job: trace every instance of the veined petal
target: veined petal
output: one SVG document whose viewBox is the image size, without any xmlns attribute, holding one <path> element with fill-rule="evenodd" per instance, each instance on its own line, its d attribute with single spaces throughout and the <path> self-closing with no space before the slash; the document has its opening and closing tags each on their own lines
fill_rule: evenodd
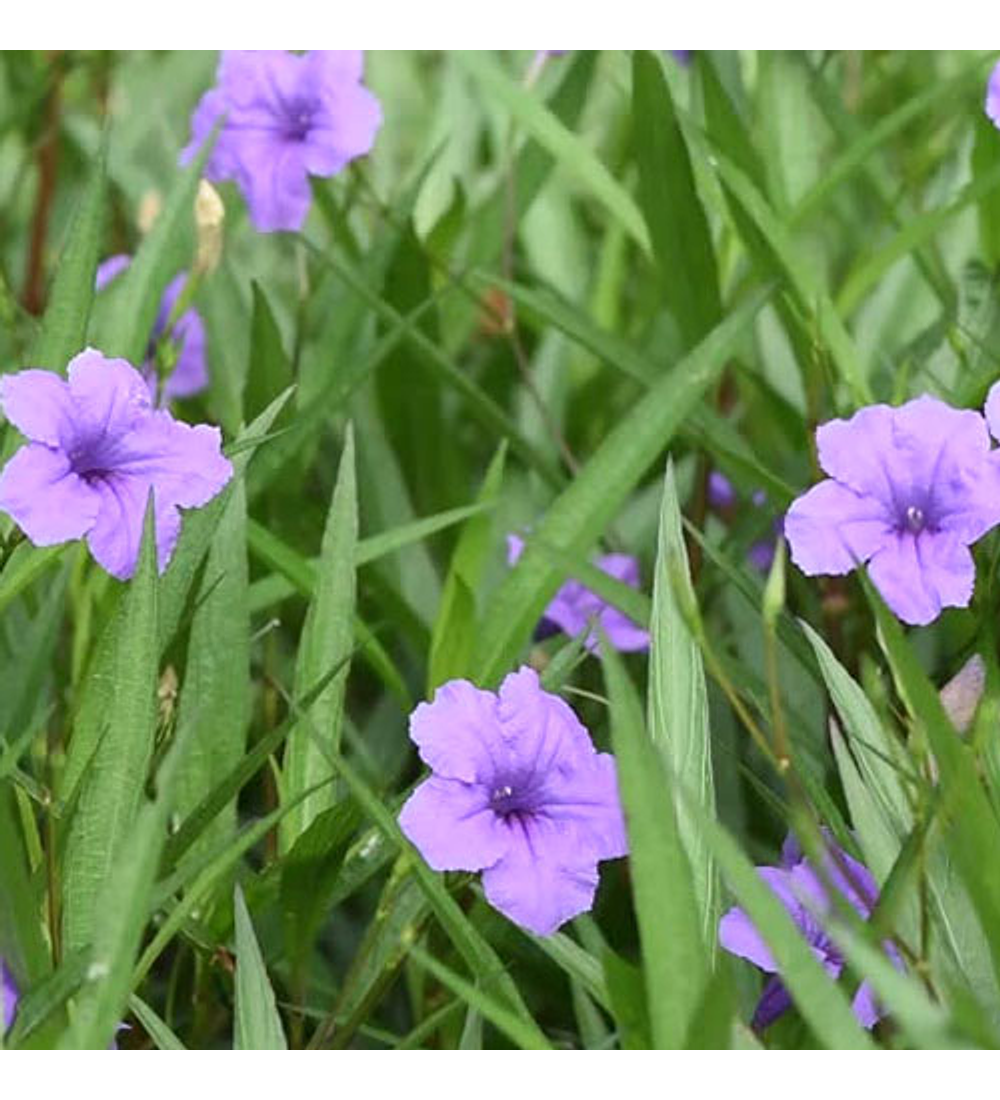
<svg viewBox="0 0 1000 1100">
<path fill-rule="evenodd" d="M 72 399 L 73 439 L 63 439 L 63 446 L 69 450 L 85 453 L 96 460 L 102 455 L 105 445 L 112 445 L 149 414 L 150 406 L 149 394 L 141 375 L 126 360 L 106 357 L 100 352 L 90 347 L 76 356 L 68 365 L 68 386 Z"/>
<path fill-rule="evenodd" d="M 88 545 L 95 559 L 112 575 L 121 581 L 130 578 L 134 573 L 139 557 L 146 507 L 152 485 L 143 479 L 112 474 L 95 481 L 94 486 L 100 500 L 100 507 L 96 520 L 87 536 Z M 170 560 L 180 532 L 180 516 L 173 504 L 156 497 L 154 518 L 159 572 L 163 572 Z"/>
<path fill-rule="evenodd" d="M 885 463 L 885 457 L 893 448 L 894 410 L 891 406 L 880 404 L 859 409 L 850 419 L 836 419 L 820 425 L 815 434 L 820 467 L 831 477 L 860 494 L 878 498 L 889 508 L 894 502 L 893 478 Z"/>
<path fill-rule="evenodd" d="M 958 538 L 946 532 L 933 533 L 926 530 L 917 535 L 907 532 L 895 533 L 873 557 L 868 566 L 870 576 L 888 606 L 902 621 L 912 625 L 925 625 L 936 619 L 944 607 L 966 607 L 971 599 L 975 580 L 975 565 L 970 551 Z"/>
<path fill-rule="evenodd" d="M 261 232 L 301 229 L 307 217 L 311 199 L 311 193 L 302 144 L 288 141 L 272 133 L 263 131 L 259 134 L 246 133 L 242 136 L 237 177 L 246 198 L 253 224 Z"/>
<path fill-rule="evenodd" d="M 37 546 L 47 546 L 82 537 L 94 526 L 100 507 L 99 497 L 87 482 L 73 472 L 65 453 L 38 443 L 29 443 L 16 452 L 0 474 L 0 508 L 12 516 L 33 544 Z"/>
<path fill-rule="evenodd" d="M 515 766 L 526 774 L 547 777 L 556 769 L 570 776 L 579 766 L 592 762 L 595 752 L 590 736 L 573 711 L 561 698 L 542 689 L 537 672 L 526 666 L 506 677 L 500 687 L 497 712 L 505 743 L 509 746 Z"/>
<path fill-rule="evenodd" d="M 410 736 L 418 748 L 421 758 L 438 776 L 470 783 L 492 785 L 497 774 L 509 765 L 509 755 L 498 720 L 496 696 L 463 680 L 454 680 L 438 687 L 432 702 L 419 704 L 410 717 Z"/>
<path fill-rule="evenodd" d="M 399 816 L 399 823 L 403 832 L 433 869 L 439 871 L 479 871 L 496 863 L 507 851 L 510 843 L 508 832 L 490 805 L 490 791 L 480 785 L 432 776 L 419 785 L 404 805 Z"/>
<path fill-rule="evenodd" d="M 232 466 L 222 453 L 220 429 L 205 425 L 192 426 L 173 419 L 167 411 L 160 410 L 150 414 L 134 429 L 118 438 L 104 452 L 105 468 L 119 476 L 143 482 L 140 490 L 144 501 L 150 484 L 156 489 L 157 506 L 201 507 L 213 498 L 232 478 Z"/>
<path fill-rule="evenodd" d="M 793 561 L 806 574 L 842 575 L 849 572 L 876 553 L 892 536 L 892 517 L 879 497 L 862 495 L 832 479 L 821 482 L 793 502 L 785 518 L 784 531 Z"/>
<path fill-rule="evenodd" d="M 0 377 L 0 404 L 7 419 L 29 440 L 57 448 L 71 435 L 72 413 L 72 399 L 66 381 L 53 371 L 30 369 Z"/>
<path fill-rule="evenodd" d="M 544 776 L 538 796 L 540 811 L 549 818 L 576 829 L 579 846 L 597 861 L 627 856 L 629 849 L 618 785 L 615 759 L 609 754 L 600 753 L 583 759 L 570 772 L 555 768 Z"/>
<path fill-rule="evenodd" d="M 744 910 L 737 906 L 727 911 L 720 920 L 719 931 L 719 942 L 722 948 L 732 954 L 746 959 L 767 973 L 777 972 L 777 965 L 769 948 Z"/>
<path fill-rule="evenodd" d="M 581 856 L 572 832 L 541 816 L 515 815 L 505 820 L 511 844 L 501 860 L 483 872 L 483 886 L 488 902 L 517 924 L 540 936 L 550 935 L 568 920 L 592 908 L 598 880 L 596 863 Z"/>
</svg>

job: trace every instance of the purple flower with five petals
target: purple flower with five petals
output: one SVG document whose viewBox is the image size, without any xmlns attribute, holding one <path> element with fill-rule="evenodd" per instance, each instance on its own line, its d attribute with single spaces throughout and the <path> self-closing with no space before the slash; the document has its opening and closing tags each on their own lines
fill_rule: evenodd
<svg viewBox="0 0 1000 1100">
<path fill-rule="evenodd" d="M 846 574 L 863 562 L 886 603 L 902 621 L 919 626 L 933 621 L 945 607 L 967 607 L 974 587 L 975 567 L 969 546 L 1000 522 L 1000 470 L 991 449 L 987 422 L 979 412 L 954 408 L 927 394 L 898 407 L 875 405 L 861 409 L 849 420 L 834 420 L 817 428 L 818 463 L 830 476 L 792 503 L 783 526 L 793 560 L 805 574 Z M 1000 407 L 1000 394 L 995 386 L 991 397 Z M 989 421 L 996 435 L 998 418 Z"/>
<path fill-rule="evenodd" d="M 203 321 L 195 308 L 189 308 L 178 317 L 173 327 L 171 338 L 177 349 L 177 358 L 173 368 L 162 389 L 161 403 L 166 404 L 171 400 L 192 397 L 206 389 L 210 381 L 206 357 L 206 339 Z M 184 290 L 187 279 L 186 273 L 180 273 L 165 288 L 147 350 L 147 359 L 141 369 L 155 401 L 157 388 L 157 372 L 155 360 L 156 345 L 165 332 L 173 309 Z M 96 290 L 102 290 L 130 266 L 132 257 L 119 253 L 104 260 L 98 267 L 96 275 Z"/>
<path fill-rule="evenodd" d="M 182 153 L 182 164 L 192 159 L 219 119 L 225 119 L 206 167 L 206 177 L 214 182 L 235 179 L 247 201 L 252 222 L 259 231 L 299 230 L 305 222 L 311 199 L 309 176 L 329 177 L 341 171 L 348 162 L 371 151 L 382 114 L 375 96 L 362 85 L 363 55 L 361 51 L 311 51 L 299 56 L 283 51 L 223 51 L 214 88 L 203 96 L 192 117 L 192 140 Z"/>
<path fill-rule="evenodd" d="M 988 117 L 996 127 L 1000 128 L 1000 63 L 999 61 L 992 71 L 988 81 L 985 103 L 985 111 Z"/>
<path fill-rule="evenodd" d="M 0 957 L 0 1036 L 9 1030 L 13 1024 L 19 998 L 19 992 L 12 975 L 8 969 L 4 960 Z"/>
<path fill-rule="evenodd" d="M 400 811 L 401 829 L 435 871 L 481 871 L 486 900 L 513 921 L 537 935 L 549 935 L 567 920 L 591 909 L 598 881 L 597 862 L 627 855 L 627 843 L 613 756 L 596 752 L 588 733 L 569 706 L 558 697 L 542 690 L 536 671 L 526 667 L 506 677 L 498 693 L 482 690 L 463 680 L 450 681 L 437 689 L 433 702 L 420 704 L 410 718 L 410 736 L 433 775 L 419 785 Z"/>
<path fill-rule="evenodd" d="M 542 639 L 560 631 L 572 637 L 578 636 L 590 627 L 585 643 L 588 650 L 595 654 L 599 652 L 599 636 L 594 626 L 598 623 L 611 644 L 619 651 L 628 652 L 649 649 L 649 633 L 616 608 L 576 580 L 569 580 L 562 585 L 545 610 L 536 632 L 536 637 Z M 640 575 L 638 559 L 629 555 L 616 553 L 599 556 L 594 563 L 604 573 L 636 589 L 640 588 Z M 508 564 L 514 565 L 523 553 L 524 541 L 518 536 L 511 534 L 507 536 Z"/>
<path fill-rule="evenodd" d="M 844 959 L 824 927 L 824 918 L 832 911 L 833 903 L 823 879 L 790 835 L 783 846 L 781 866 L 758 866 L 758 873 L 785 908 L 830 977 L 836 980 L 843 971 Z M 766 983 L 752 1020 L 754 1030 L 763 1030 L 792 1006 L 791 998 L 777 971 L 777 965 L 770 950 L 744 910 L 735 906 L 720 918 L 719 943 L 726 951 L 746 959 L 772 976 Z M 878 897 L 878 887 L 869 870 L 837 846 L 828 832 L 824 830 L 827 848 L 823 863 L 823 875 L 836 892 L 866 921 L 870 918 Z M 860 983 L 853 1000 L 854 1014 L 863 1027 L 872 1028 L 882 1014 L 869 982 Z M 883 946 L 889 958 L 899 970 L 904 968 L 896 947 L 887 941 Z"/>
<path fill-rule="evenodd" d="M 166 568 L 181 530 L 180 508 L 201 507 L 214 497 L 232 477 L 232 466 L 222 453 L 220 430 L 205 425 L 193 426 L 174 420 L 167 411 L 152 409 L 148 387 L 141 374 L 123 359 L 107 359 L 98 351 L 89 348 L 70 361 L 67 380 L 46 370 L 27 370 L 0 378 L 0 403 L 7 418 L 30 441 L 16 452 L 0 474 L 0 509 L 10 514 L 34 545 L 46 546 L 85 536 L 93 556 L 113 576 L 125 580 L 136 570 L 148 496 L 154 490 L 156 539 L 160 572 Z"/>
</svg>

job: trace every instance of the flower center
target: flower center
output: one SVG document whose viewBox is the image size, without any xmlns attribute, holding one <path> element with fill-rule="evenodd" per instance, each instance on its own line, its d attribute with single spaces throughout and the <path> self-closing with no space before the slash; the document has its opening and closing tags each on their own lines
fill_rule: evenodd
<svg viewBox="0 0 1000 1100">
<path fill-rule="evenodd" d="M 905 521 L 907 529 L 912 533 L 916 534 L 922 531 L 926 524 L 926 517 L 923 509 L 915 505 L 911 505 L 907 507 L 905 514 Z"/>
<path fill-rule="evenodd" d="M 519 789 L 515 794 L 515 788 L 509 784 L 502 784 L 495 787 L 490 798 L 490 808 L 500 817 L 507 818 L 523 813 L 530 813 L 532 809 L 530 797 L 526 797 L 526 792 Z"/>
<path fill-rule="evenodd" d="M 308 102 L 300 101 L 288 105 L 285 123 L 285 135 L 290 140 L 300 142 L 306 140 L 313 124 L 313 117 L 315 110 L 314 105 Z"/>
</svg>

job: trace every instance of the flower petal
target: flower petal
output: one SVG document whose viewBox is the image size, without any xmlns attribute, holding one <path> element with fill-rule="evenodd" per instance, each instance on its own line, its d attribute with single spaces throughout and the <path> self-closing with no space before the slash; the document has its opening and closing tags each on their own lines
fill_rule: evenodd
<svg viewBox="0 0 1000 1100">
<path fill-rule="evenodd" d="M 99 497 L 88 484 L 71 470 L 67 456 L 62 452 L 38 443 L 30 443 L 16 452 L 0 474 L 0 508 L 11 515 L 35 546 L 47 546 L 82 537 L 94 526 L 100 507 Z"/>
<path fill-rule="evenodd" d="M 579 848 L 597 861 L 627 856 L 629 849 L 627 835 L 617 780 L 616 762 L 610 754 L 600 753 L 580 760 L 570 772 L 557 767 L 544 774 L 538 798 L 545 816 L 577 831 Z"/>
<path fill-rule="evenodd" d="M 912 625 L 925 625 L 936 619 L 944 607 L 966 607 L 970 601 L 975 581 L 975 566 L 971 553 L 958 538 L 945 532 L 932 533 L 926 530 L 915 536 L 908 532 L 895 533 L 872 558 L 869 564 L 869 575 L 887 604 L 900 620 Z"/>
<path fill-rule="evenodd" d="M 240 145 L 237 179 L 245 196 L 254 227 L 261 232 L 285 230 L 294 231 L 301 229 L 306 219 L 311 201 L 311 192 L 301 143 L 287 141 L 271 132 L 244 132 Z"/>
<path fill-rule="evenodd" d="M 504 678 L 499 691 L 497 713 L 504 740 L 512 755 L 514 765 L 525 772 L 544 777 L 555 769 L 571 775 L 577 767 L 589 765 L 595 755 L 595 750 L 589 734 L 572 709 L 559 697 L 542 689 L 537 672 L 527 665 Z"/>
<path fill-rule="evenodd" d="M 992 70 L 988 83 L 985 104 L 985 110 L 988 118 L 1000 129 L 1000 62 Z"/>
<path fill-rule="evenodd" d="M 115 254 L 102 261 L 97 268 L 95 278 L 95 291 L 101 291 L 131 266 L 132 258 L 129 254 Z"/>
<path fill-rule="evenodd" d="M 177 348 L 177 360 L 164 388 L 163 397 L 166 401 L 194 396 L 208 386 L 209 378 L 205 349 L 206 342 L 203 322 L 197 310 L 190 308 L 180 315 L 173 328 L 173 342 Z M 172 311 L 186 284 L 187 274 L 181 273 L 169 283 L 162 298 L 153 334 L 154 340 L 159 338 L 166 330 Z M 155 392 L 155 364 L 150 363 L 146 372 L 148 382 L 151 368 L 153 388 Z"/>
<path fill-rule="evenodd" d="M 598 880 L 596 864 L 580 856 L 573 830 L 562 829 L 559 823 L 538 815 L 513 815 L 505 820 L 511 845 L 498 863 L 483 872 L 482 883 L 488 902 L 517 924 L 540 936 L 550 935 L 568 920 L 592 908 Z"/>
<path fill-rule="evenodd" d="M 220 429 L 206 425 L 192 426 L 174 419 L 163 409 L 148 415 L 142 422 L 107 446 L 104 452 L 105 468 L 120 476 L 141 480 L 147 487 L 139 492 L 144 502 L 150 485 L 155 487 L 158 507 L 178 506 L 188 508 L 201 507 L 214 497 L 232 477 L 233 467 L 222 453 Z"/>
<path fill-rule="evenodd" d="M 87 537 L 88 545 L 95 559 L 112 575 L 124 581 L 133 576 L 139 557 L 146 508 L 151 484 L 144 479 L 111 474 L 93 482 L 100 500 L 100 507 L 96 520 Z M 158 567 L 162 574 L 170 560 L 180 532 L 180 515 L 174 505 L 155 497 L 155 527 Z"/>
<path fill-rule="evenodd" d="M 72 413 L 72 398 L 65 380 L 55 373 L 47 370 L 31 369 L 0 377 L 0 404 L 6 417 L 28 440 L 57 448 L 71 435 Z"/>
<path fill-rule="evenodd" d="M 3 960 L 0 958 L 0 1035 L 10 1029 L 13 1024 L 19 998 L 19 992 L 12 975 Z"/>
<path fill-rule="evenodd" d="M 767 1028 L 792 1007 L 792 1000 L 781 978 L 775 975 L 767 980 L 755 1010 L 751 1025 L 753 1029 L 758 1032 Z"/>
<path fill-rule="evenodd" d="M 765 972 L 772 973 L 777 972 L 777 965 L 770 950 L 749 917 L 742 908 L 735 907 L 726 912 L 720 920 L 719 931 L 719 942 L 723 949 L 734 955 L 748 960 Z"/>
<path fill-rule="evenodd" d="M 784 531 L 793 561 L 807 575 L 825 574 L 840 575 L 849 572 L 880 549 L 892 537 L 892 518 L 879 497 L 863 496 L 833 479 L 822 481 L 792 503 L 785 518 Z"/>
<path fill-rule="evenodd" d="M 382 123 L 382 112 L 379 102 L 370 90 L 360 84 L 340 83 L 334 96 L 328 96 L 322 103 L 314 118 L 304 143 L 304 165 L 312 175 L 329 176 L 341 170 L 349 161 L 366 154 L 372 149 L 376 134 Z"/>
<path fill-rule="evenodd" d="M 68 388 L 72 397 L 73 439 L 63 438 L 63 446 L 70 451 L 82 446 L 92 456 L 107 442 L 113 442 L 130 431 L 150 410 L 149 394 L 141 375 L 124 359 L 106 358 L 100 351 L 89 348 L 75 356 L 68 366 Z"/>
<path fill-rule="evenodd" d="M 433 776 L 419 785 L 404 805 L 399 816 L 400 827 L 409 840 L 416 846 L 427 863 L 436 871 L 479 871 L 496 863 L 509 848 L 509 835 L 502 822 L 490 806 L 488 789 L 479 785 Z"/>
<path fill-rule="evenodd" d="M 885 458 L 893 450 L 894 408 L 883 403 L 859 409 L 850 419 L 836 419 L 819 426 L 816 432 L 816 440 L 819 464 L 828 475 L 857 493 L 878 498 L 887 506 L 891 506 L 894 500 L 892 471 L 886 469 Z"/>
<path fill-rule="evenodd" d="M 410 736 L 418 748 L 421 758 L 438 776 L 491 786 L 498 769 L 506 766 L 509 758 L 497 715 L 497 700 L 493 693 L 477 688 L 466 680 L 453 680 L 437 688 L 432 702 L 419 704 L 410 717 Z"/>
</svg>

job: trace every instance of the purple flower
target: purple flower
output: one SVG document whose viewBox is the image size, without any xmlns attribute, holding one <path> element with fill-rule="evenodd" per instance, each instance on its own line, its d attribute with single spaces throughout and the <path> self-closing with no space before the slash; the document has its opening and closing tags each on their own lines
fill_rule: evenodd
<svg viewBox="0 0 1000 1100">
<path fill-rule="evenodd" d="M 985 103 L 985 112 L 994 125 L 1000 128 L 1000 61 L 992 71 L 988 82 Z"/>
<path fill-rule="evenodd" d="M 834 420 L 817 428 L 819 465 L 831 476 L 794 501 L 785 519 L 784 529 L 793 560 L 804 573 L 843 575 L 867 561 L 869 575 L 890 608 L 904 622 L 921 626 L 934 620 L 944 607 L 967 607 L 974 587 L 975 569 L 969 546 L 1000 521 L 1000 479 L 983 415 L 969 410 L 958 410 L 927 394 L 898 407 L 876 405 L 861 409 L 850 420 Z M 990 398 L 1000 414 L 1000 395 L 995 386 Z"/>
<path fill-rule="evenodd" d="M 152 409 L 148 387 L 140 374 L 125 360 L 105 358 L 100 352 L 89 348 L 70 361 L 67 380 L 46 370 L 27 370 L 0 378 L 0 404 L 8 420 L 29 439 L 0 472 L 0 508 L 11 515 L 34 545 L 46 546 L 85 536 L 93 556 L 111 575 L 124 580 L 133 574 L 138 557 L 149 490 L 155 490 L 155 525 L 160 572 L 166 568 L 180 532 L 180 508 L 201 507 L 214 497 L 232 477 L 232 466 L 222 453 L 219 429 L 203 425 L 193 426 L 174 420 L 167 411 Z"/>
<path fill-rule="evenodd" d="M 165 404 L 171 400 L 192 397 L 206 389 L 209 383 L 204 325 L 198 311 L 190 307 L 180 315 L 173 327 L 172 340 L 177 348 L 177 358 L 173 369 L 163 387 L 160 403 Z M 181 273 L 170 282 L 164 292 L 147 350 L 147 358 L 141 369 L 155 401 L 158 384 L 155 358 L 156 346 L 166 330 L 174 305 L 183 292 L 187 278 L 186 273 Z M 99 292 L 131 265 L 131 256 L 119 254 L 102 261 L 97 270 L 96 288 Z"/>
<path fill-rule="evenodd" d="M 13 1023 L 19 998 L 19 992 L 13 977 L 2 958 L 0 958 L 0 1034 L 4 1033 L 10 1029 Z"/>
<path fill-rule="evenodd" d="M 402 809 L 398 823 L 434 870 L 483 871 L 483 887 L 488 901 L 511 920 L 538 935 L 549 935 L 568 919 L 591 909 L 598 880 L 597 863 L 627 854 L 627 843 L 613 756 L 595 751 L 589 735 L 565 701 L 542 690 L 535 670 L 525 667 L 506 677 L 498 693 L 482 690 L 463 680 L 450 681 L 437 689 L 433 702 L 420 704 L 410 718 L 410 736 L 433 775 L 418 786 Z"/>
<path fill-rule="evenodd" d="M 649 646 L 649 634 L 646 630 L 577 581 L 569 580 L 562 585 L 543 613 L 536 636 L 544 637 L 560 631 L 575 638 L 597 622 L 613 646 L 623 652 L 646 650 Z M 640 587 L 639 561 L 630 555 L 620 554 L 609 554 L 598 557 L 594 564 L 606 574 L 636 589 Z M 511 534 L 507 536 L 508 564 L 515 564 L 524 550 L 524 541 L 518 536 Z M 593 653 L 599 652 L 599 635 L 595 629 L 590 629 L 584 645 Z"/>
<path fill-rule="evenodd" d="M 732 507 L 737 503 L 738 497 L 735 489 L 729 478 L 719 470 L 713 470 L 709 473 L 707 487 L 707 496 L 709 504 L 713 509 L 724 510 Z"/>
<path fill-rule="evenodd" d="M 310 51 L 301 56 L 282 51 L 223 51 L 214 88 L 204 95 L 192 116 L 192 139 L 181 155 L 184 164 L 194 156 L 220 117 L 225 120 L 207 164 L 206 175 L 212 182 L 235 179 L 247 201 L 252 222 L 259 231 L 300 230 L 307 216 L 311 197 L 309 176 L 329 177 L 341 171 L 349 161 L 370 151 L 382 116 L 377 98 L 361 84 L 363 61 L 362 51 Z"/>
<path fill-rule="evenodd" d="M 785 908 L 830 977 L 836 981 L 843 969 L 843 957 L 824 928 L 824 919 L 834 906 L 822 879 L 792 836 L 783 845 L 781 866 L 758 866 L 758 873 Z M 777 971 L 777 966 L 771 952 L 746 913 L 736 906 L 721 917 L 718 942 L 726 951 L 746 959 L 773 976 L 766 983 L 751 1024 L 757 1030 L 764 1029 L 791 1007 L 791 999 Z M 878 889 L 871 872 L 835 844 L 825 829 L 827 848 L 823 863 L 824 875 L 837 893 L 865 920 L 869 919 L 878 898 Z M 854 1014 L 863 1027 L 871 1028 L 882 1016 L 870 984 L 865 980 L 858 988 L 853 1001 Z M 902 961 L 894 946 L 886 941 L 884 949 L 896 967 L 902 969 Z"/>
</svg>

